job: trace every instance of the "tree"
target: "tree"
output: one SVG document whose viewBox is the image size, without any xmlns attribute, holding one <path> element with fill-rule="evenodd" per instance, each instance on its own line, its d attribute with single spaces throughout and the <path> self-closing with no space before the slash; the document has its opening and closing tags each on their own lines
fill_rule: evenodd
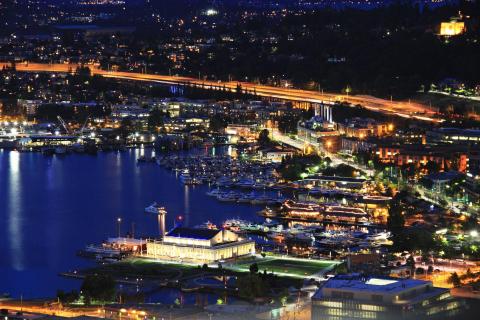
<svg viewBox="0 0 480 320">
<path fill-rule="evenodd" d="M 246 299 L 252 299 L 266 296 L 269 291 L 270 286 L 268 281 L 264 280 L 259 274 L 255 273 L 256 274 L 249 274 L 238 278 L 237 282 L 237 286 L 239 291 L 239 296 Z"/>
<path fill-rule="evenodd" d="M 227 124 L 227 122 L 223 116 L 219 114 L 215 114 L 214 116 L 210 118 L 209 126 L 209 130 L 215 132 L 217 132 L 221 131 L 226 128 Z"/>
<path fill-rule="evenodd" d="M 149 112 L 148 122 L 148 126 L 151 131 L 155 131 L 156 128 L 159 127 L 163 126 L 164 122 L 164 118 L 166 115 L 164 112 L 156 108 Z"/>
<path fill-rule="evenodd" d="M 134 129 L 134 125 L 131 119 L 130 119 L 127 118 L 122 120 L 120 125 L 118 129 L 118 133 L 124 138 L 126 138 Z"/>
<path fill-rule="evenodd" d="M 108 301 L 113 299 L 115 295 L 115 282 L 113 278 L 109 275 L 103 274 L 90 274 L 85 277 L 82 284 L 81 289 L 86 301 L 88 304 L 91 300 Z"/>
<path fill-rule="evenodd" d="M 252 263 L 254 264 L 251 264 L 249 268 L 250 272 L 250 273 L 255 274 L 259 271 L 258 264 L 256 263 Z"/>
<path fill-rule="evenodd" d="M 431 160 L 427 162 L 424 167 L 427 171 L 430 174 L 434 173 L 438 173 L 439 172 L 441 168 L 439 164 L 436 162 Z"/>
<path fill-rule="evenodd" d="M 270 145 L 271 144 L 271 140 L 269 136 L 269 132 L 267 129 L 263 129 L 259 134 L 257 141 L 257 142 L 260 146 L 261 147 L 266 147 Z"/>
<path fill-rule="evenodd" d="M 66 304 L 71 303 L 75 301 L 79 298 L 79 295 L 77 291 L 73 290 L 69 292 L 66 292 L 62 290 L 58 290 L 57 293 L 57 297 L 61 303 Z"/>
<path fill-rule="evenodd" d="M 291 133 L 296 134 L 297 132 L 297 124 L 300 118 L 292 113 L 288 113 L 286 114 L 281 116 L 278 120 L 278 127 L 281 132 L 286 133 Z"/>
<path fill-rule="evenodd" d="M 407 259 L 406 261 L 406 265 L 409 266 L 411 271 L 410 274 L 414 274 L 413 273 L 415 269 L 415 260 L 413 254 L 411 254 Z"/>
<path fill-rule="evenodd" d="M 387 228 L 392 234 L 394 245 L 397 251 L 402 251 L 410 248 L 406 248 L 406 245 L 404 237 L 404 228 L 405 220 L 403 214 L 403 207 L 401 204 L 399 199 L 394 199 L 391 204 L 389 210 L 389 215 L 387 221 Z"/>
<path fill-rule="evenodd" d="M 461 285 L 461 281 L 460 278 L 456 272 L 453 272 L 449 277 L 447 280 L 447 282 L 451 284 L 455 287 L 459 287 Z"/>
</svg>

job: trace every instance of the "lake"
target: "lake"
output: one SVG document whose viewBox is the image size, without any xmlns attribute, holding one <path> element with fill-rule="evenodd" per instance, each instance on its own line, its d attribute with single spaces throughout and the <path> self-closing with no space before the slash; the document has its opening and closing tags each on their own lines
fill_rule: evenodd
<svg viewBox="0 0 480 320">
<path fill-rule="evenodd" d="M 175 217 L 182 215 L 185 226 L 194 226 L 209 220 L 218 224 L 229 218 L 239 218 L 255 221 L 262 221 L 255 214 L 261 207 L 223 203 L 204 195 L 209 186 L 183 186 L 174 173 L 153 163 L 136 163 L 144 149 L 131 149 L 125 152 L 99 153 L 95 156 L 76 154 L 49 157 L 38 153 L 21 153 L 14 151 L 0 151 L 0 293 L 10 293 L 12 297 L 37 298 L 55 296 L 57 289 L 78 288 L 80 282 L 60 277 L 57 273 L 89 266 L 92 262 L 76 256 L 76 252 L 87 244 L 98 243 L 117 234 L 117 218 L 122 217 L 121 231 L 123 235 L 130 231 L 133 223 L 136 237 L 157 236 L 158 232 L 156 217 L 145 213 L 143 209 L 155 200 L 167 208 L 167 227 L 172 228 Z M 198 152 L 210 153 L 216 150 L 206 149 Z"/>
</svg>

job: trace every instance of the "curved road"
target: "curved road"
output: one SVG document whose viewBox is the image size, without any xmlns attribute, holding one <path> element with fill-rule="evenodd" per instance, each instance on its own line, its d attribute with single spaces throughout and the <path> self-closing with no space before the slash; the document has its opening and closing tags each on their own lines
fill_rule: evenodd
<svg viewBox="0 0 480 320">
<path fill-rule="evenodd" d="M 295 89 L 262 85 L 246 82 L 238 82 L 234 81 L 226 82 L 203 80 L 188 77 L 174 76 L 170 76 L 119 71 L 109 71 L 101 69 L 96 64 L 87 65 L 90 69 L 92 74 L 110 78 L 163 83 L 168 84 L 183 84 L 197 86 L 201 86 L 206 89 L 220 89 L 225 88 L 235 92 L 239 83 L 242 89 L 263 97 L 269 97 L 282 99 L 290 101 L 320 103 L 333 103 L 337 101 L 343 101 L 355 105 L 359 104 L 368 109 L 375 111 L 407 118 L 413 118 L 426 121 L 435 122 L 440 122 L 443 120 L 435 117 L 435 112 L 428 106 L 423 104 L 398 101 L 392 101 L 369 96 L 354 96 Z M 27 63 L 20 63 L 16 65 L 16 70 L 20 72 L 36 72 L 67 73 L 75 71 L 79 64 L 67 64 Z M 11 66 L 11 63 L 0 62 L 0 68 Z"/>
</svg>

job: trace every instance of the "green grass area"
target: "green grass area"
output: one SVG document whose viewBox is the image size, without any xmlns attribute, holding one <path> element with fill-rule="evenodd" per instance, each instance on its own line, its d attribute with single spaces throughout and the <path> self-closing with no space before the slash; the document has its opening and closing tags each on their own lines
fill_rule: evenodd
<svg viewBox="0 0 480 320">
<path fill-rule="evenodd" d="M 247 263 L 238 264 L 238 268 L 244 270 L 248 270 L 251 264 L 255 262 L 258 266 L 260 272 L 264 271 L 277 273 L 282 275 L 303 276 L 309 276 L 319 272 L 335 264 L 335 262 L 325 261 L 321 261 L 297 259 L 271 258 L 267 258 L 263 259 L 258 259 L 254 261 L 252 260 Z"/>
<path fill-rule="evenodd" d="M 116 276 L 140 277 L 165 278 L 173 277 L 178 274 L 179 271 L 186 271 L 199 267 L 177 263 L 165 263 L 144 259 L 127 259 L 120 262 L 96 267 L 89 270 L 90 272 L 103 273 L 107 273 Z"/>
<path fill-rule="evenodd" d="M 120 262 L 96 267 L 87 271 L 90 273 L 108 273 L 115 277 L 144 278 L 152 278 L 165 280 L 179 277 L 182 278 L 203 274 L 206 272 L 213 275 L 218 274 L 238 275 L 249 271 L 250 264 L 257 263 L 260 272 L 272 272 L 281 277 L 290 277 L 299 278 L 308 277 L 325 269 L 337 263 L 336 262 L 328 261 L 286 258 L 275 256 L 266 256 L 268 257 L 253 259 L 251 258 L 238 260 L 236 263 L 224 265 L 224 270 L 213 268 L 203 269 L 200 265 L 171 262 L 165 262 L 148 259 L 134 258 L 124 260 Z"/>
</svg>

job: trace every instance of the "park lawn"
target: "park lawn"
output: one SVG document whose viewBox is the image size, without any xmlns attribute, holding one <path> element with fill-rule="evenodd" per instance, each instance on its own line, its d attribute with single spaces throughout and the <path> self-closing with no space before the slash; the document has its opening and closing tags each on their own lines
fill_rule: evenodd
<svg viewBox="0 0 480 320">
<path fill-rule="evenodd" d="M 190 265 L 185 265 L 177 263 L 164 263 L 143 259 L 130 258 L 119 262 L 96 267 L 89 270 L 89 273 L 95 272 L 96 273 L 108 273 L 114 276 L 144 277 L 168 277 L 176 275 L 179 270 L 190 270 L 198 267 Z"/>
<path fill-rule="evenodd" d="M 265 270 L 269 272 L 285 274 L 290 274 L 293 276 L 309 276 L 319 272 L 328 267 L 332 266 L 335 262 L 323 261 L 313 261 L 299 260 L 289 259 L 275 258 L 271 259 L 267 258 L 263 260 L 259 259 L 254 261 L 250 261 L 248 264 L 244 264 L 240 266 L 242 269 L 246 268 L 248 269 L 251 264 L 255 262 L 258 266 L 259 272 L 263 272 Z"/>
</svg>

